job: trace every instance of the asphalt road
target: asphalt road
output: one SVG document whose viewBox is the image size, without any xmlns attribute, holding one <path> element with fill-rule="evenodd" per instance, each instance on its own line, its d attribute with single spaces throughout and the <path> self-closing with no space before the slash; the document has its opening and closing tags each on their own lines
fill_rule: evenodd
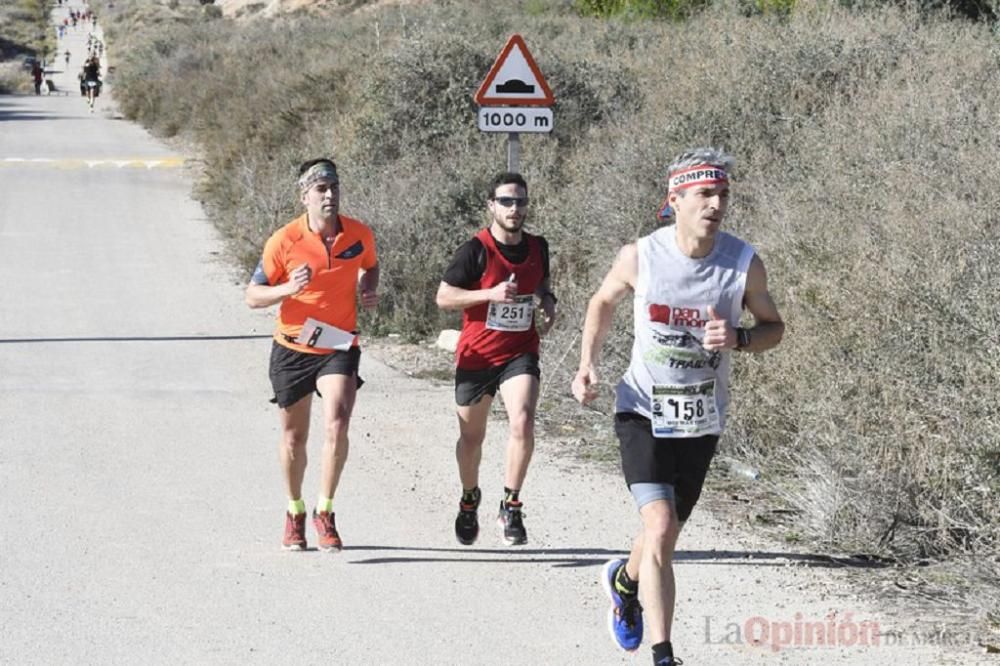
<svg viewBox="0 0 1000 666">
<path fill-rule="evenodd" d="M 346 548 L 340 555 L 280 551 L 285 503 L 277 456 L 278 420 L 270 398 L 266 367 L 273 313 L 247 310 L 240 280 L 222 261 L 223 243 L 189 194 L 193 182 L 182 158 L 131 123 L 113 118 L 107 94 L 92 115 L 78 94 L 0 97 L 0 487 L 0 664 L 332 663 L 337 664 L 649 664 L 648 644 L 633 657 L 619 651 L 605 632 L 607 603 L 596 580 L 605 559 L 625 554 L 638 517 L 618 475 L 576 463 L 562 446 L 541 440 L 524 493 L 530 544 L 504 548 L 490 522 L 500 492 L 504 423 L 492 424 L 483 463 L 484 531 L 476 547 L 459 547 L 451 532 L 459 489 L 452 450 L 456 432 L 451 389 L 406 377 L 366 354 L 352 437 L 352 451 L 334 507 Z M 868 599 L 858 599 L 838 568 L 768 543 L 697 510 L 679 546 L 676 647 L 687 664 L 950 663 L 976 663 L 966 649 L 921 643 L 917 625 Z M 842 628 L 830 645 L 808 644 L 794 625 L 832 623 Z M 310 507 L 315 495 L 317 465 L 311 465 L 304 495 Z M 860 645 L 865 622 L 879 624 L 872 645 Z"/>
</svg>

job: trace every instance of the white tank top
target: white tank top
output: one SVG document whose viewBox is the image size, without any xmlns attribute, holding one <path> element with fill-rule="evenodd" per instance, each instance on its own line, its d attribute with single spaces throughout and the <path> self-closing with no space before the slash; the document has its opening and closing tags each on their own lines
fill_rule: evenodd
<svg viewBox="0 0 1000 666">
<path fill-rule="evenodd" d="M 712 251 L 706 257 L 692 258 L 682 253 L 676 244 L 676 225 L 669 225 L 638 240 L 638 270 L 634 298 L 634 341 L 630 364 L 616 390 L 616 411 L 636 413 L 652 420 L 653 435 L 660 437 L 693 437 L 721 433 L 729 400 L 728 389 L 730 353 L 708 352 L 701 345 L 710 305 L 734 327 L 739 324 L 748 269 L 755 252 L 749 244 L 725 232 L 718 233 Z"/>
</svg>

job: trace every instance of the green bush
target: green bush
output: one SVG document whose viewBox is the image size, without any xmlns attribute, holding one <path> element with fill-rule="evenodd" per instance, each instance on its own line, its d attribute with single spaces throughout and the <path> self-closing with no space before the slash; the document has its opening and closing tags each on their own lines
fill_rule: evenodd
<svg viewBox="0 0 1000 666">
<path fill-rule="evenodd" d="M 635 19 L 666 18 L 671 19 L 683 19 L 709 4 L 709 0 L 576 0 L 576 7 L 579 13 L 584 16 L 593 16 L 606 18 L 619 16 Z"/>
</svg>

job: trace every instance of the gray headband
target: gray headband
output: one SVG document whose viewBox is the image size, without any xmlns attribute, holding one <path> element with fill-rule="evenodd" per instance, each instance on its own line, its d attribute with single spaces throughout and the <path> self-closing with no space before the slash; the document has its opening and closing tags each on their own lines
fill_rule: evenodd
<svg viewBox="0 0 1000 666">
<path fill-rule="evenodd" d="M 339 180 L 336 169 L 330 162 L 320 162 L 315 164 L 311 167 L 299 177 L 298 182 L 300 190 L 304 192 L 320 181 L 327 181 L 338 184 Z"/>
</svg>

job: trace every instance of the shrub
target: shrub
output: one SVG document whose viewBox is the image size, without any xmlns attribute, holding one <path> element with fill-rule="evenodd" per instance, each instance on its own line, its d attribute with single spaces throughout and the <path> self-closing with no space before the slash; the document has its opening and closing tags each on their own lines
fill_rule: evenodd
<svg viewBox="0 0 1000 666">
<path fill-rule="evenodd" d="M 619 16 L 636 19 L 665 18 L 680 19 L 690 15 L 708 4 L 708 0 L 577 0 L 576 7 L 580 14 L 586 16 L 610 17 Z"/>
</svg>

